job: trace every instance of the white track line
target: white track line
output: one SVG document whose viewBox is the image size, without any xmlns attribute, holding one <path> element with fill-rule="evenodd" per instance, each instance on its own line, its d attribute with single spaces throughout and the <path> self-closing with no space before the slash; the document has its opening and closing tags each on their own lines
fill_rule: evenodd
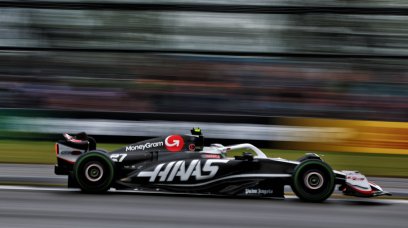
<svg viewBox="0 0 408 228">
<path fill-rule="evenodd" d="M 72 192 L 78 192 L 81 190 L 77 189 L 60 188 L 50 187 L 38 187 L 22 186 L 4 185 L 0 185 L 0 190 L 12 190 L 35 191 L 49 191 Z M 353 199 L 344 199 L 346 198 L 338 199 L 331 198 L 328 200 L 333 201 L 342 201 L 357 202 L 361 201 L 362 202 L 385 203 L 408 204 L 408 200 L 392 199 L 361 199 L 357 198 Z M 208 194 L 195 194 L 177 193 L 165 192 L 155 191 L 127 190 L 116 190 L 112 189 L 109 191 L 113 192 L 118 191 L 116 192 L 125 193 L 136 193 L 134 194 L 141 193 L 158 194 L 181 195 L 197 195 L 195 196 L 202 195 L 200 196 L 207 195 Z M 292 195 L 288 195 L 290 196 L 285 196 L 285 198 L 290 199 L 297 199 L 297 197 Z"/>
</svg>

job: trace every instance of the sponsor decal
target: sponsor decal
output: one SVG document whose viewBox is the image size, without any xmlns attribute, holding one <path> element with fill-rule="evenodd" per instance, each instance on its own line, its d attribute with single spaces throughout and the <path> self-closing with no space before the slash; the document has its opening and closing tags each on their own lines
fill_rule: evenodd
<svg viewBox="0 0 408 228">
<path fill-rule="evenodd" d="M 112 154 L 111 156 L 110 154 L 110 159 L 111 157 L 112 161 L 117 162 L 121 162 L 126 158 L 127 154 Z"/>
<path fill-rule="evenodd" d="M 229 160 L 221 159 L 213 159 L 205 161 L 203 166 L 201 165 L 202 161 L 198 159 L 194 159 L 189 164 L 183 160 L 175 162 L 163 163 L 157 165 L 153 171 L 143 171 L 138 174 L 138 177 L 150 177 L 148 182 L 153 182 L 157 181 L 162 182 L 168 182 L 172 181 L 176 178 L 182 181 L 188 181 L 192 177 L 196 180 L 202 180 L 209 179 L 215 176 L 219 169 L 218 164 L 224 164 L 230 161 Z"/>
<path fill-rule="evenodd" d="M 128 151 L 143 150 L 147 149 L 163 146 L 163 142 L 159 141 L 161 142 L 154 142 L 152 143 L 148 142 L 144 144 L 138 145 L 134 145 L 126 146 L 126 151 Z"/>
<path fill-rule="evenodd" d="M 189 146 L 189 150 L 192 151 L 194 151 L 196 147 L 195 148 L 195 144 L 190 144 Z"/>
<path fill-rule="evenodd" d="M 203 154 L 202 157 L 205 158 L 213 159 L 217 159 L 221 158 L 221 156 L 217 154 Z"/>
<path fill-rule="evenodd" d="M 273 190 L 271 189 L 262 189 L 259 188 L 255 189 L 245 189 L 245 195 L 252 195 L 250 194 L 262 195 L 273 194 Z"/>
<path fill-rule="evenodd" d="M 347 176 L 347 179 L 350 179 L 358 181 L 363 181 L 367 178 L 364 177 L 352 176 Z"/>
<path fill-rule="evenodd" d="M 175 152 L 181 151 L 184 145 L 184 141 L 183 138 L 179 135 L 169 135 L 165 140 L 165 146 L 168 151 Z"/>
</svg>

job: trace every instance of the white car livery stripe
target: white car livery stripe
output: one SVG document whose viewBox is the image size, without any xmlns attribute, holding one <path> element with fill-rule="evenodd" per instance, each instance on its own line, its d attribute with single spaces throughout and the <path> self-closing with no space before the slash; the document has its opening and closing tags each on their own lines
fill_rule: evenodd
<svg viewBox="0 0 408 228">
<path fill-rule="evenodd" d="M 224 180 L 232 179 L 237 178 L 268 178 L 287 177 L 291 177 L 291 174 L 243 174 L 239 175 L 236 175 L 228 176 L 220 178 L 205 182 L 194 184 L 157 184 L 157 185 L 181 187 L 194 187 L 201 186 Z"/>
</svg>

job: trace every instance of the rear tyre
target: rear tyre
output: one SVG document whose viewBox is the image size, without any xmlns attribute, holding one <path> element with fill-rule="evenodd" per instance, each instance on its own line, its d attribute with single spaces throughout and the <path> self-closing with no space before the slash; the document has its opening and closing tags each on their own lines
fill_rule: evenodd
<svg viewBox="0 0 408 228">
<path fill-rule="evenodd" d="M 333 192 L 335 185 L 335 177 L 332 168 L 326 163 L 322 161 L 318 160 L 308 160 L 299 164 L 295 169 L 292 178 L 292 182 L 291 187 L 294 192 L 301 200 L 309 202 L 321 202 L 325 200 L 330 197 Z"/>
<path fill-rule="evenodd" d="M 74 176 L 76 181 L 83 192 L 92 193 L 102 193 L 107 191 L 111 186 L 113 182 L 114 178 L 114 164 L 108 156 L 107 154 L 100 152 L 93 151 L 95 152 L 89 152 L 84 154 L 80 157 L 78 159 L 74 166 Z"/>
</svg>

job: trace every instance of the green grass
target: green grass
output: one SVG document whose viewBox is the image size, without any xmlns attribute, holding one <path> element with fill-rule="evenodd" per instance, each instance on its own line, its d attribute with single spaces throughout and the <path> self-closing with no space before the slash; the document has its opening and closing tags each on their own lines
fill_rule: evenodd
<svg viewBox="0 0 408 228">
<path fill-rule="evenodd" d="M 408 156 L 404 155 L 373 154 L 353 153 L 324 152 L 317 152 L 327 162 L 335 169 L 340 170 L 346 169 L 349 170 L 357 170 L 369 176 L 383 176 L 404 177 L 408 177 Z M 34 141 L 0 140 L 0 163 L 21 163 L 44 164 L 54 164 L 55 162 L 54 142 Z M 270 149 L 264 149 L 263 151 L 270 157 L 281 157 L 287 159 L 296 159 L 304 155 L 305 151 L 276 150 Z M 121 147 L 123 144 L 98 144 L 98 148 L 103 148 L 107 150 L 113 150 Z M 231 156 L 237 155 L 241 152 L 237 152 L 227 154 Z"/>
<path fill-rule="evenodd" d="M 56 160 L 55 152 L 54 147 L 55 142 L 39 141 L 33 141 L 11 140 L 0 140 L 0 163 L 17 163 L 40 164 L 54 164 Z M 103 148 L 110 151 L 114 149 L 121 147 L 121 144 L 98 144 L 98 148 Z"/>
</svg>

